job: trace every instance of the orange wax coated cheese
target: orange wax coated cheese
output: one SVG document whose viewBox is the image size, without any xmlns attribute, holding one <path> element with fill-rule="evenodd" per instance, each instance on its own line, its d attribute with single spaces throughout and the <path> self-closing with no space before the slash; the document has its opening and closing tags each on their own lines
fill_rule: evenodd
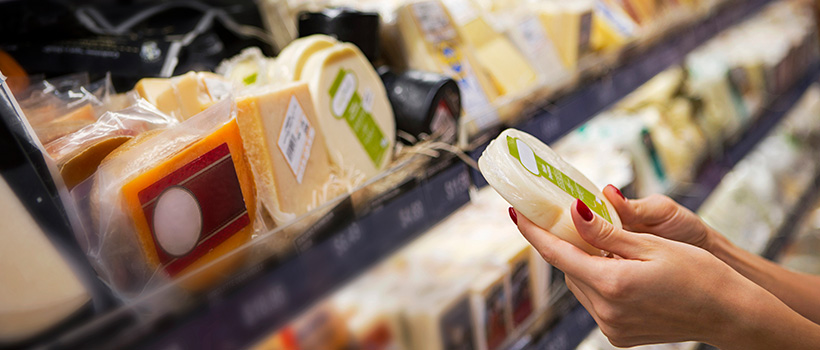
<svg viewBox="0 0 820 350">
<path fill-rule="evenodd" d="M 122 187 L 123 196 L 144 254 L 150 264 L 162 269 L 171 277 L 186 274 L 232 251 L 250 240 L 256 213 L 253 177 L 245 157 L 245 153 L 236 120 L 232 118 L 228 123 L 134 178 Z M 200 275 L 194 276 L 189 288 L 198 289 L 211 283 L 232 264 L 233 259 L 226 259 L 224 263 L 212 267 Z"/>
</svg>

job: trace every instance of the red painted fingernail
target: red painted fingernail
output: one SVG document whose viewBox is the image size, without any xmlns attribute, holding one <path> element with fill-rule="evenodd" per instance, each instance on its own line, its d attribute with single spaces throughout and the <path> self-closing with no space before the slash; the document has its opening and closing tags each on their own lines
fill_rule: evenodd
<svg viewBox="0 0 820 350">
<path fill-rule="evenodd" d="M 578 199 L 576 199 L 576 209 L 584 220 L 586 221 L 590 221 L 593 219 L 593 215 L 591 211 L 586 204 L 582 201 Z"/>
<path fill-rule="evenodd" d="M 627 200 L 626 198 L 618 188 L 613 185 L 610 184 L 609 186 L 611 186 L 622 199 L 626 201 Z"/>
<path fill-rule="evenodd" d="M 514 223 L 515 224 L 517 225 L 517 214 L 514 208 L 513 207 L 509 207 L 508 211 L 511 219 Z"/>
</svg>

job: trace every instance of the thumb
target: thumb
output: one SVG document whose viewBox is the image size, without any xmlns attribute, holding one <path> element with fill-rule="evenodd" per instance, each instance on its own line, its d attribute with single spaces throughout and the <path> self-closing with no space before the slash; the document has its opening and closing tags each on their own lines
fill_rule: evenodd
<svg viewBox="0 0 820 350">
<path fill-rule="evenodd" d="M 661 224 L 683 215 L 682 211 L 686 210 L 668 197 L 663 195 L 655 194 L 642 199 L 627 200 L 615 186 L 609 185 L 604 188 L 603 193 L 616 210 L 624 226 L 629 229 L 640 229 Z"/>
<path fill-rule="evenodd" d="M 628 259 L 640 259 L 644 254 L 647 248 L 646 241 L 637 234 L 617 228 L 599 216 L 593 214 L 586 204 L 580 200 L 576 200 L 573 205 L 571 211 L 573 221 L 580 236 L 586 241 L 597 248 L 608 251 Z"/>
</svg>

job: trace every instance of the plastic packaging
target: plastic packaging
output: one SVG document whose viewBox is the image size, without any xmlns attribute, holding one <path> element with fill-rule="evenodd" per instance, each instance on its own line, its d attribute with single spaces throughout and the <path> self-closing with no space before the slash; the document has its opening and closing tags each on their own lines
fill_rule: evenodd
<svg viewBox="0 0 820 350">
<path fill-rule="evenodd" d="M 491 142 L 479 159 L 479 169 L 489 184 L 517 210 L 537 225 L 591 254 L 601 254 L 600 250 L 590 245 L 579 236 L 572 221 L 569 209 L 575 199 L 581 199 L 592 211 L 618 228 L 622 227 L 621 222 L 614 208 L 591 181 L 561 158 L 547 146 L 531 135 L 514 129 L 507 129 Z"/>
<path fill-rule="evenodd" d="M 141 98 L 136 104 L 129 108 L 114 112 L 106 112 L 94 123 L 84 127 L 77 131 L 57 139 L 45 145 L 46 151 L 55 161 L 68 188 L 72 188 L 86 179 L 94 173 L 102 160 L 117 147 L 136 136 L 146 131 L 168 127 L 178 124 L 177 120 L 160 112 L 153 106 Z"/>
<path fill-rule="evenodd" d="M 244 254 L 228 254 L 234 249 L 250 240 L 256 215 L 256 201 L 252 175 L 245 161 L 244 151 L 235 120 L 235 105 L 233 99 L 225 99 L 192 118 L 167 130 L 156 130 L 145 133 L 123 145 L 105 159 L 94 177 L 72 191 L 87 213 L 84 230 L 77 233 L 78 239 L 101 278 L 108 283 L 116 293 L 127 300 L 191 272 L 213 261 L 217 262 L 194 276 L 183 281 L 182 287 L 191 290 L 200 290 L 226 277 L 242 260 Z"/>
</svg>

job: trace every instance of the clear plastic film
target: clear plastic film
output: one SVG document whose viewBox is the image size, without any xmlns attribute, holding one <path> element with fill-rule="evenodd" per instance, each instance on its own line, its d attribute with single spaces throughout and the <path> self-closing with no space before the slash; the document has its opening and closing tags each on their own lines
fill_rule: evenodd
<svg viewBox="0 0 820 350">
<path fill-rule="evenodd" d="M 479 159 L 479 167 L 482 174 L 491 186 L 517 210 L 538 226 L 569 242 L 591 254 L 600 255 L 602 251 L 590 245 L 579 236 L 571 218 L 570 207 L 576 199 L 581 199 L 592 211 L 618 228 L 623 226 L 614 208 L 592 182 L 577 170 L 560 158 L 553 150 L 531 135 L 514 129 L 507 129 L 491 142 Z"/>
<path fill-rule="evenodd" d="M 55 160 L 68 189 L 72 188 L 92 175 L 102 160 L 117 147 L 138 135 L 149 130 L 165 128 L 178 124 L 177 120 L 160 112 L 153 106 L 144 100 L 140 99 L 131 107 L 115 112 L 106 112 L 97 121 L 74 132 L 54 140 L 45 145 L 46 151 Z"/>
<path fill-rule="evenodd" d="M 228 97 L 198 115 L 168 129 L 148 131 L 122 145 L 103 161 L 95 176 L 76 187 L 72 193 L 81 211 L 83 230 L 77 231 L 77 238 L 99 275 L 123 299 L 135 298 L 213 262 L 217 263 L 178 284 L 185 290 L 200 290 L 228 276 L 243 260 L 244 254 L 228 254 L 249 241 L 256 223 L 256 201 L 252 175 L 246 164 L 245 156 L 235 119 L 235 102 Z M 219 259 L 226 254 L 230 259 Z"/>
</svg>

